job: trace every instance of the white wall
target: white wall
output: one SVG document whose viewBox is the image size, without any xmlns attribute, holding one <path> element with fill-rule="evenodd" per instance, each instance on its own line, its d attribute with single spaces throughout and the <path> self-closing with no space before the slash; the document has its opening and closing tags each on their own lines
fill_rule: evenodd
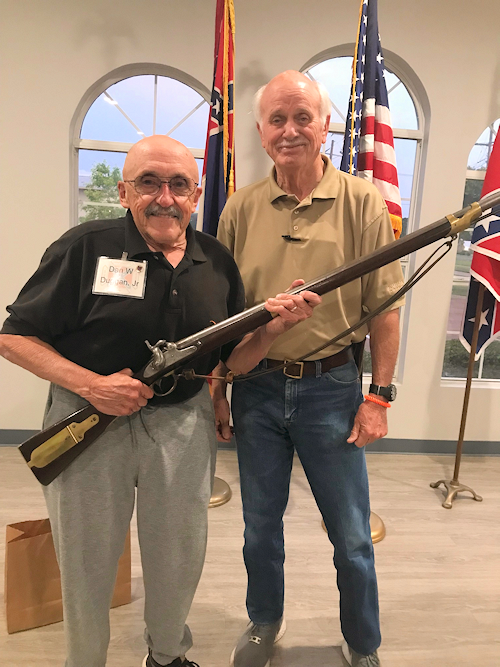
<svg viewBox="0 0 500 667">
<path fill-rule="evenodd" d="M 93 83 L 117 67 L 139 62 L 161 63 L 183 70 L 211 89 L 215 0 L 185 0 L 181 3 L 164 0 L 77 1 L 73 0 L 2 0 L 0 19 L 1 100 L 0 105 L 0 267 L 0 307 L 10 304 L 36 267 L 46 246 L 69 227 L 69 203 L 70 122 L 83 95 Z M 379 23 L 383 47 L 406 63 L 424 87 L 430 103 L 429 136 L 419 220 L 423 226 L 461 207 L 468 152 L 483 129 L 500 115 L 500 3 L 496 0 L 440 2 L 435 0 L 379 0 Z M 341 0 L 273 0 L 236 0 L 236 87 L 235 91 L 237 183 L 240 187 L 266 174 L 269 162 L 261 149 L 250 112 L 253 92 L 280 70 L 301 67 L 318 52 L 354 41 L 358 16 L 358 2 Z M 392 438 L 454 439 L 458 432 L 464 383 L 443 384 L 440 379 L 454 262 L 451 255 L 413 290 L 409 326 L 399 398 L 390 415 Z M 45 383 L 0 359 L 0 429 L 39 428 L 45 396 Z M 500 414 L 500 387 L 488 386 L 473 388 L 466 437 L 473 440 L 499 440 L 494 415 Z"/>
</svg>

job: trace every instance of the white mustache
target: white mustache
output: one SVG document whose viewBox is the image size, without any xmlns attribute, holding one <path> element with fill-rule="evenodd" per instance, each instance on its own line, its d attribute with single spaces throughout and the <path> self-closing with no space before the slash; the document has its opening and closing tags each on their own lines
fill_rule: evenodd
<svg viewBox="0 0 500 667">
<path fill-rule="evenodd" d="M 166 208 L 152 202 L 145 210 L 145 216 L 148 217 L 154 216 L 163 217 L 173 217 L 182 220 L 182 213 L 179 208 L 174 205 L 167 207 Z"/>
</svg>

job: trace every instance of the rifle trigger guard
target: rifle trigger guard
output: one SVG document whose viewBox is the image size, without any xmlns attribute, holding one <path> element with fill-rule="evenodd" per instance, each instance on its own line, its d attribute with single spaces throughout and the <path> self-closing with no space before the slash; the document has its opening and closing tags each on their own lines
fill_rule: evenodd
<svg viewBox="0 0 500 667">
<path fill-rule="evenodd" d="M 152 385 L 153 391 L 156 396 L 163 397 L 168 395 L 172 393 L 176 389 L 178 382 L 178 374 L 172 374 L 171 376 L 173 379 L 173 383 L 171 387 L 168 391 L 162 392 L 157 389 L 157 385 L 160 388 L 163 377 L 167 377 L 169 376 L 164 376 L 158 380 Z"/>
</svg>

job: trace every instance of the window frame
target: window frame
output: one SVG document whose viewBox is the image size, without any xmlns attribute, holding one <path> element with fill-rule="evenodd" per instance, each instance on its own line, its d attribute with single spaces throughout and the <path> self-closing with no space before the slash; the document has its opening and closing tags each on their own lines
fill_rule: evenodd
<svg viewBox="0 0 500 667">
<path fill-rule="evenodd" d="M 196 79 L 187 73 L 171 66 L 152 63 L 136 63 L 123 66 L 113 70 L 102 77 L 88 88 L 80 101 L 70 124 L 70 153 L 69 157 L 70 167 L 70 195 L 69 202 L 70 206 L 69 217 L 71 227 L 78 225 L 79 162 L 79 149 L 127 153 L 134 143 L 81 139 L 80 135 L 84 120 L 89 110 L 99 96 L 111 86 L 126 79 L 143 75 L 168 77 L 176 80 L 192 88 L 210 105 L 211 94 L 210 90 Z M 204 159 L 205 149 L 188 148 L 196 159 Z"/>
<path fill-rule="evenodd" d="M 488 165 L 495 139 L 500 130 L 500 117 L 490 123 L 481 133 L 469 152 L 467 159 L 467 167 L 465 172 L 464 189 L 464 196 L 466 185 L 468 180 L 474 180 L 484 182 Z M 482 376 L 486 350 L 487 352 L 489 345 L 482 351 L 477 361 L 478 365 L 477 369 L 478 377 L 471 377 L 471 381 L 476 387 L 480 386 L 487 387 L 492 385 L 496 388 L 500 388 L 500 377 L 494 378 L 486 378 Z M 476 146 L 481 146 L 488 147 L 488 157 L 485 169 L 473 169 L 469 168 L 469 161 L 470 155 Z M 441 382 L 442 386 L 462 386 L 467 377 L 467 368 L 463 376 L 447 376 L 443 375 L 447 341 L 449 318 L 449 314 L 445 336 L 445 342 L 441 372 Z M 454 286 L 458 284 L 455 277 L 456 265 L 456 254 L 455 256 L 455 264 L 452 279 L 452 288 L 450 296 L 450 310 L 451 306 Z M 490 132 L 488 143 L 480 142 L 479 140 L 483 133 L 489 128 Z M 466 231 L 473 231 L 474 226 L 470 226 Z M 499 123 L 497 130 L 495 132 L 494 125 Z M 470 284 L 470 273 L 469 271 L 468 289 Z"/>
</svg>

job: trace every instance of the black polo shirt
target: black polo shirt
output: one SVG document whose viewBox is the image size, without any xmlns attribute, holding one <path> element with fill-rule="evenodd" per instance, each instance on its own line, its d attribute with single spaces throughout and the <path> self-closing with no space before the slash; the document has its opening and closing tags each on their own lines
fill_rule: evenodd
<svg viewBox="0 0 500 667">
<path fill-rule="evenodd" d="M 238 270 L 230 253 L 213 237 L 186 227 L 187 245 L 185 256 L 174 269 L 161 252 L 151 252 L 137 229 L 129 210 L 124 218 L 88 222 L 71 229 L 47 249 L 37 270 L 21 291 L 16 301 L 7 308 L 10 314 L 0 333 L 37 337 L 51 345 L 63 356 L 81 366 L 103 375 L 111 374 L 127 367 L 138 372 L 152 356 L 144 341 L 154 344 L 159 340 L 176 341 L 244 310 L 244 290 Z M 98 257 L 103 256 L 120 259 L 125 251 L 129 260 L 147 260 L 145 295 L 143 299 L 93 294 L 92 289 Z M 225 361 L 236 343 L 231 343 L 189 364 L 199 373 L 206 374 L 213 370 L 221 357 Z M 153 402 L 175 403 L 190 397 L 200 390 L 204 380 L 180 380 L 177 389 L 170 395 L 161 399 L 154 397 Z"/>
</svg>

